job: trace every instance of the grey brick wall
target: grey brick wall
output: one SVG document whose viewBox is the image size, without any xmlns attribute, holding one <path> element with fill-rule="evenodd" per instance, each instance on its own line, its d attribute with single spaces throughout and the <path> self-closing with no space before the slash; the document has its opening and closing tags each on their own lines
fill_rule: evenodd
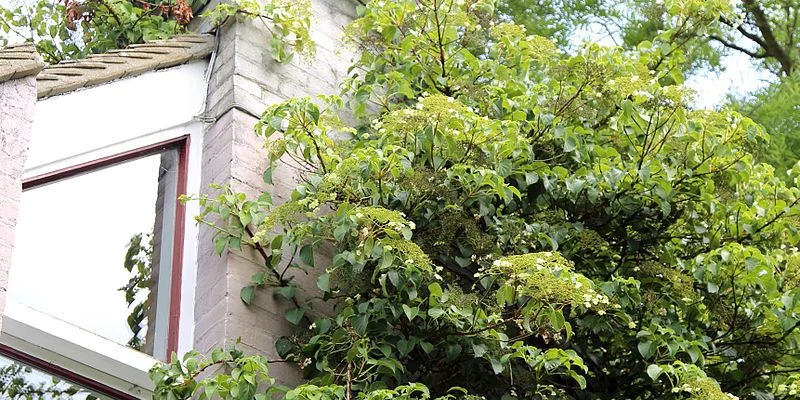
<svg viewBox="0 0 800 400">
<path fill-rule="evenodd" d="M 345 76 L 352 55 L 342 48 L 340 41 L 343 28 L 355 15 L 356 2 L 349 0 L 312 0 L 314 18 L 312 36 L 318 45 L 316 59 L 309 62 L 298 57 L 289 64 L 281 65 L 273 61 L 269 51 L 269 36 L 262 22 L 243 20 L 230 22 L 220 29 L 220 43 L 209 89 L 206 116 L 215 118 L 204 136 L 201 186 L 205 188 L 211 183 L 230 184 L 232 188 L 255 196 L 263 191 L 270 191 L 277 202 L 285 200 L 296 184 L 295 171 L 287 167 L 274 172 L 275 185 L 268 187 L 262 182 L 262 173 L 266 164 L 262 140 L 253 133 L 255 122 L 267 106 L 291 97 L 338 93 L 338 85 Z M 239 298 L 239 291 L 263 263 L 255 252 L 215 254 L 212 241 L 214 230 L 202 227 L 199 240 L 199 258 L 195 310 L 195 349 L 207 353 L 215 347 L 227 345 L 240 338 L 245 352 L 265 354 L 270 359 L 278 358 L 273 345 L 277 338 L 292 331 L 282 315 L 287 305 L 262 291 L 252 306 L 245 306 Z M 300 380 L 298 368 L 285 364 L 273 364 L 270 371 L 280 382 L 290 383 Z M 309 288 L 316 288 L 312 276 L 300 284 Z M 216 194 L 211 190 L 204 189 L 210 195 Z"/>
<path fill-rule="evenodd" d="M 2 313 L 4 309 L 6 291 L 14 241 L 14 229 L 18 215 L 19 203 L 22 194 L 21 179 L 30 139 L 36 99 L 36 82 L 33 76 L 0 82 L 0 211 L 0 278 L 0 328 L 2 324 Z"/>
</svg>

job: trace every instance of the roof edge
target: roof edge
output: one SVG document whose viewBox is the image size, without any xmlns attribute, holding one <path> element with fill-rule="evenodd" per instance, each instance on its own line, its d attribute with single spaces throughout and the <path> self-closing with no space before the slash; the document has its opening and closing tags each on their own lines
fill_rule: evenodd
<svg viewBox="0 0 800 400">
<path fill-rule="evenodd" d="M 7 81 L 38 75 L 46 65 L 42 60 L 36 51 L 34 45 L 30 44 L 21 44 L 0 48 L 0 83 Z"/>
<path fill-rule="evenodd" d="M 38 98 L 40 99 L 70 92 L 78 89 L 95 86 L 109 82 L 187 63 L 210 55 L 213 49 L 213 34 L 181 34 L 165 40 L 156 40 L 130 46 L 124 49 L 111 50 L 105 53 L 89 55 L 88 59 L 67 61 L 45 67 L 37 77 Z"/>
</svg>

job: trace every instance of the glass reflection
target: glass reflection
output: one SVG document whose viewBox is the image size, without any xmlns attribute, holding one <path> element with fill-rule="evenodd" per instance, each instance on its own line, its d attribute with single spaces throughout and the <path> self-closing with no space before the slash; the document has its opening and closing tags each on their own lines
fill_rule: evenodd
<svg viewBox="0 0 800 400">
<path fill-rule="evenodd" d="M 173 211 L 176 195 L 173 183 L 177 168 L 177 151 L 167 152 L 139 159 L 25 191 L 22 197 L 9 278 L 8 299 L 28 306 L 116 342 L 158 357 L 165 356 L 167 310 L 158 310 L 157 304 L 169 304 L 161 302 L 170 282 L 158 282 L 159 274 L 169 278 L 171 227 L 165 225 Z M 162 263 L 166 267 L 162 275 L 158 270 Z M 162 256 L 161 246 L 166 246 Z"/>
<path fill-rule="evenodd" d="M 0 355 L 0 398 L 14 400 L 85 400 L 110 399 L 109 397 L 93 392 L 42 371 L 17 362 Z"/>
</svg>

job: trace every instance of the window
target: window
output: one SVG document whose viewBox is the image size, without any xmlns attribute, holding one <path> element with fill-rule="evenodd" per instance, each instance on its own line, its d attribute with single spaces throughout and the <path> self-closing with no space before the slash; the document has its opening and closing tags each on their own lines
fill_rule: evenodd
<svg viewBox="0 0 800 400">
<path fill-rule="evenodd" d="M 142 387 L 129 385 L 131 380 L 146 378 L 146 372 L 154 363 L 177 351 L 180 314 L 185 212 L 177 200 L 180 194 L 186 193 L 188 150 L 188 136 L 182 136 L 151 145 L 72 166 L 24 180 L 8 287 L 3 335 L 0 339 L 0 353 L 23 363 L 42 359 L 32 352 L 7 351 L 22 348 L 55 350 L 55 358 L 63 358 L 63 346 L 79 346 L 74 352 L 80 359 L 76 368 L 85 368 L 91 375 L 109 368 L 95 365 L 131 352 L 154 357 L 133 356 L 140 368 L 123 374 L 128 382 L 117 383 L 129 392 Z M 44 361 L 39 365 L 55 367 L 27 374 L 35 381 L 50 372 L 68 380 L 73 376 L 86 376 L 67 372 L 76 370 L 73 364 L 68 370 Z M 112 398 L 122 398 L 113 387 L 100 385 L 99 393 L 112 393 Z M 8 346 L 8 341 L 14 336 L 25 343 Z M 106 346 L 108 357 L 97 352 L 97 346 Z M 98 377 L 100 382 L 114 380 L 115 375 Z M 36 330 L 53 336 L 37 339 Z M 126 362 L 115 361 L 124 370 Z M 18 354 L 25 354 L 28 359 L 19 359 Z M 53 354 L 44 354 L 45 359 L 53 358 Z M 55 323 L 59 328 L 44 328 Z M 65 333 L 72 338 L 59 337 Z"/>
<path fill-rule="evenodd" d="M 191 202 L 184 206 L 177 202 L 177 194 L 200 192 L 204 123 L 194 117 L 205 108 L 208 60 L 198 61 L 44 99 L 36 103 L 31 139 L 23 176 L 23 193 L 16 228 L 0 341 L 0 356 L 39 371 L 32 376 L 55 376 L 105 399 L 150 399 L 153 386 L 146 373 L 158 360 L 166 360 L 173 351 L 181 355 L 193 347 L 194 300 L 198 227 L 184 216 L 199 214 L 199 205 Z"/>
<path fill-rule="evenodd" d="M 174 291 L 173 279 L 180 279 L 180 242 L 176 240 L 176 226 L 182 226 L 182 216 L 176 215 L 180 165 L 180 142 L 160 144 L 25 181 L 16 231 L 14 258 L 10 272 L 7 299 L 60 319 L 122 345 L 126 345 L 162 360 L 177 348 L 176 318 L 172 314 L 180 311 L 171 304 L 172 296 L 180 296 L 179 280 Z"/>
</svg>

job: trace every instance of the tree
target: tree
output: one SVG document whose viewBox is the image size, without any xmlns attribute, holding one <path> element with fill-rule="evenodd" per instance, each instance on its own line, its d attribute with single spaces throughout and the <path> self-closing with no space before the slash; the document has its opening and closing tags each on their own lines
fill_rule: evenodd
<svg viewBox="0 0 800 400">
<path fill-rule="evenodd" d="M 594 22 L 607 21 L 618 17 L 618 13 L 614 6 L 616 2 L 609 0 L 593 0 L 589 1 L 567 0 L 552 0 L 531 2 L 527 0 L 503 0 L 496 3 L 497 10 L 502 16 L 506 16 L 525 27 L 528 33 L 546 37 L 550 39 L 563 48 L 568 47 L 572 35 L 578 30 Z"/>
<path fill-rule="evenodd" d="M 743 0 L 735 3 L 735 12 L 719 16 L 715 21 L 689 21 L 690 25 L 697 22 L 703 25 L 711 24 L 711 28 L 699 36 L 687 31 L 684 37 L 689 40 L 684 44 L 696 65 L 691 63 L 686 67 L 719 67 L 720 56 L 732 51 L 744 53 L 778 76 L 789 76 L 796 70 L 800 57 L 797 44 L 800 37 L 800 3 L 793 0 Z M 628 0 L 618 0 L 606 4 L 600 17 L 592 20 L 606 27 L 625 46 L 634 47 L 668 29 L 676 29 L 682 22 L 674 16 L 696 9 L 714 5 L 682 0 L 652 1 Z"/>
<path fill-rule="evenodd" d="M 800 52 L 797 47 L 800 40 L 800 3 L 792 0 L 742 0 L 739 7 L 743 17 L 741 21 L 733 21 L 721 17 L 720 22 L 725 28 L 720 36 L 713 35 L 709 37 L 727 48 L 744 53 L 756 59 L 763 60 L 765 67 L 778 75 L 789 76 L 796 70 L 800 59 Z M 740 45 L 743 41 L 749 45 Z"/>
<path fill-rule="evenodd" d="M 772 136 L 771 144 L 756 152 L 757 160 L 767 162 L 779 169 L 778 175 L 788 179 L 784 172 L 794 166 L 800 156 L 800 146 L 796 124 L 793 120 L 800 97 L 796 96 L 797 66 L 800 61 L 798 41 L 800 37 L 800 3 L 790 0 L 747 0 L 738 3 L 734 13 L 723 15 L 712 21 L 701 21 L 699 26 L 707 26 L 699 35 L 691 30 L 677 36 L 681 38 L 688 63 L 682 67 L 688 74 L 696 71 L 719 68 L 721 57 L 734 51 L 744 54 L 764 69 L 773 73 L 776 79 L 765 88 L 755 93 L 731 99 L 721 106 L 734 108 L 763 125 Z M 686 3 L 679 1 L 658 2 L 644 1 L 628 1 L 623 9 L 629 11 L 610 15 L 603 19 L 605 24 L 618 27 L 618 35 L 628 48 L 633 48 L 666 30 L 678 26 L 673 18 L 676 12 L 687 9 Z"/>
<path fill-rule="evenodd" d="M 198 198 L 204 210 L 198 220 L 220 227 L 214 242 L 220 252 L 249 245 L 264 256 L 264 268 L 240 294 L 246 304 L 266 290 L 294 304 L 285 317 L 299 329 L 276 343 L 281 358 L 298 363 L 310 381 L 289 390 L 269 384 L 268 360 L 229 349 L 214 351 L 208 361 L 194 353 L 152 370 L 158 396 L 260 398 L 282 391 L 287 399 L 490 398 L 592 398 L 667 399 L 788 398 L 798 379 L 798 289 L 797 216 L 800 211 L 800 189 L 786 185 L 768 165 L 755 163 L 751 151 L 767 138 L 760 126 L 735 112 L 691 110 L 688 91 L 669 78 L 682 58 L 674 31 L 635 51 L 589 45 L 574 55 L 563 54 L 546 38 L 526 35 L 520 26 L 497 20 L 490 2 L 445 0 L 370 2 L 346 32 L 362 52 L 340 98 L 293 99 L 267 109 L 255 130 L 268 140 L 266 181 L 279 159 L 295 164 L 303 180 L 287 203 L 274 205 L 266 192 L 256 200 L 227 189 L 217 198 Z M 334 302 L 334 315 L 313 318 L 285 273 L 295 267 L 318 273 L 319 300 Z M 702 19 L 718 20 L 731 11 L 727 1 L 692 3 Z M 335 245 L 335 257 L 324 265 L 313 256 L 315 247 Z M 198 382 L 198 373 L 217 363 L 229 365 L 229 371 Z M 348 128 L 337 115 L 347 109 L 362 122 Z M 281 262 L 285 251 L 301 262 Z M 344 131 L 355 140 L 336 141 Z"/>
</svg>

